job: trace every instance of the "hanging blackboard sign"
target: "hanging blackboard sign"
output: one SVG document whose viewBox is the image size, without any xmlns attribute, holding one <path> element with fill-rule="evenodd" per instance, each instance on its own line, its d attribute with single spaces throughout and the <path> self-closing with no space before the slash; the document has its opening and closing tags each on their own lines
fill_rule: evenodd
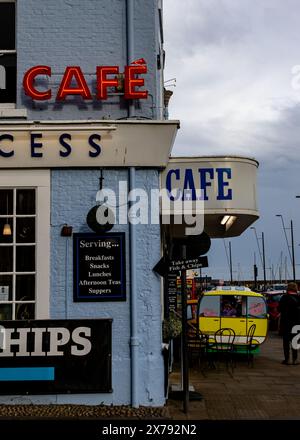
<svg viewBox="0 0 300 440">
<path fill-rule="evenodd" d="M 168 286 L 168 300 L 169 312 L 173 312 L 177 311 L 177 274 L 171 274 L 169 273 L 167 278 Z"/>
<path fill-rule="evenodd" d="M 90 233 L 78 233 L 73 235 L 73 253 L 74 295 L 74 302 L 87 301 L 126 301 L 126 276 L 125 253 L 125 233 L 108 233 L 101 235 Z"/>
</svg>

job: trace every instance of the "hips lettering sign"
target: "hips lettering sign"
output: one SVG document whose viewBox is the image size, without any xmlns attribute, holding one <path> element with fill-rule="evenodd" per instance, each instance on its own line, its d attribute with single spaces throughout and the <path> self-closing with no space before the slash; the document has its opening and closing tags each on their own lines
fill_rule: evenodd
<svg viewBox="0 0 300 440">
<path fill-rule="evenodd" d="M 29 394 L 82 392 L 111 392 L 111 319 L 100 320 L 46 320 L 24 321 L 6 321 L 0 322 L 0 394 Z"/>
<path fill-rule="evenodd" d="M 89 354 L 92 348 L 90 339 L 91 335 L 91 327 L 80 326 L 71 331 L 65 327 L 29 328 L 4 328 L 0 330 L 2 336 L 2 340 L 0 354 L 0 358 L 5 357 L 12 357 L 16 356 L 20 357 L 47 356 L 64 356 L 65 350 L 68 350 L 72 356 L 84 356 Z M 29 348 L 29 338 L 33 342 L 33 346 Z M 49 343 L 46 349 L 45 345 L 46 338 Z"/>
<path fill-rule="evenodd" d="M 146 99 L 148 96 L 148 90 L 140 90 L 144 85 L 144 78 L 139 76 L 147 73 L 147 66 L 139 63 L 146 63 L 143 59 L 124 67 L 124 72 L 120 74 L 120 68 L 117 66 L 96 66 L 95 72 L 96 78 L 96 91 L 95 96 L 97 100 L 106 100 L 108 97 L 108 91 L 112 90 L 117 93 L 121 89 L 124 93 L 124 98 L 128 100 L 139 99 Z M 69 96 L 79 95 L 82 99 L 89 100 L 93 99 L 92 94 L 83 72 L 79 66 L 67 66 L 61 78 L 59 88 L 55 98 L 58 101 L 63 101 Z M 53 94 L 51 88 L 45 90 L 41 90 L 36 83 L 39 78 L 47 76 L 50 80 L 52 76 L 52 70 L 50 66 L 43 65 L 39 65 L 30 68 L 24 75 L 23 86 L 26 95 L 37 101 L 43 101 L 51 99 Z"/>
</svg>

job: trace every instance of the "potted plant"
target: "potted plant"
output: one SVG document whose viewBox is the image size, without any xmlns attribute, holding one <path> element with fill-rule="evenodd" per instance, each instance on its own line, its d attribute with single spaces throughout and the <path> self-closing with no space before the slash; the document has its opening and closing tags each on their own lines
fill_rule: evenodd
<svg viewBox="0 0 300 440">
<path fill-rule="evenodd" d="M 169 317 L 164 319 L 163 324 L 163 339 L 165 342 L 169 342 L 170 340 L 175 338 L 179 336 L 181 334 L 182 328 L 181 318 L 177 316 L 174 312 L 169 313 Z"/>
</svg>

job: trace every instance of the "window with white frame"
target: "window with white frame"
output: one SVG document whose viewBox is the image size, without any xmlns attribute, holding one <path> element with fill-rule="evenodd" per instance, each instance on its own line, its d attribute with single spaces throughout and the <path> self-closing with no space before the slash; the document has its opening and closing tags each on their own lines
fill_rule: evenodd
<svg viewBox="0 0 300 440">
<path fill-rule="evenodd" d="M 15 1 L 6 1 L 0 0 L 0 107 L 14 108 L 16 101 L 16 64 L 17 66 L 16 57 L 16 36 Z"/>
<path fill-rule="evenodd" d="M 0 320 L 21 319 L 35 319 L 36 283 L 36 190 L 33 188 L 7 188 L 5 189 L 0 189 Z"/>
<path fill-rule="evenodd" d="M 39 319 L 49 319 L 49 291 L 50 251 L 50 170 L 1 170 L 0 177 L 0 320 Z"/>
</svg>

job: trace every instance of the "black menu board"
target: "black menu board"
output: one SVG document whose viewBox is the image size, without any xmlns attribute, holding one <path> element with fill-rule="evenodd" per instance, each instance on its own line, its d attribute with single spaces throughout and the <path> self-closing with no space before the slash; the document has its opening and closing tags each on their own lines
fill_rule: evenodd
<svg viewBox="0 0 300 440">
<path fill-rule="evenodd" d="M 73 269 L 74 279 L 74 301 L 126 301 L 126 276 L 125 253 L 125 233 L 106 233 L 102 235 L 91 233 L 78 233 L 73 235 L 73 257 L 74 265 Z"/>
</svg>

